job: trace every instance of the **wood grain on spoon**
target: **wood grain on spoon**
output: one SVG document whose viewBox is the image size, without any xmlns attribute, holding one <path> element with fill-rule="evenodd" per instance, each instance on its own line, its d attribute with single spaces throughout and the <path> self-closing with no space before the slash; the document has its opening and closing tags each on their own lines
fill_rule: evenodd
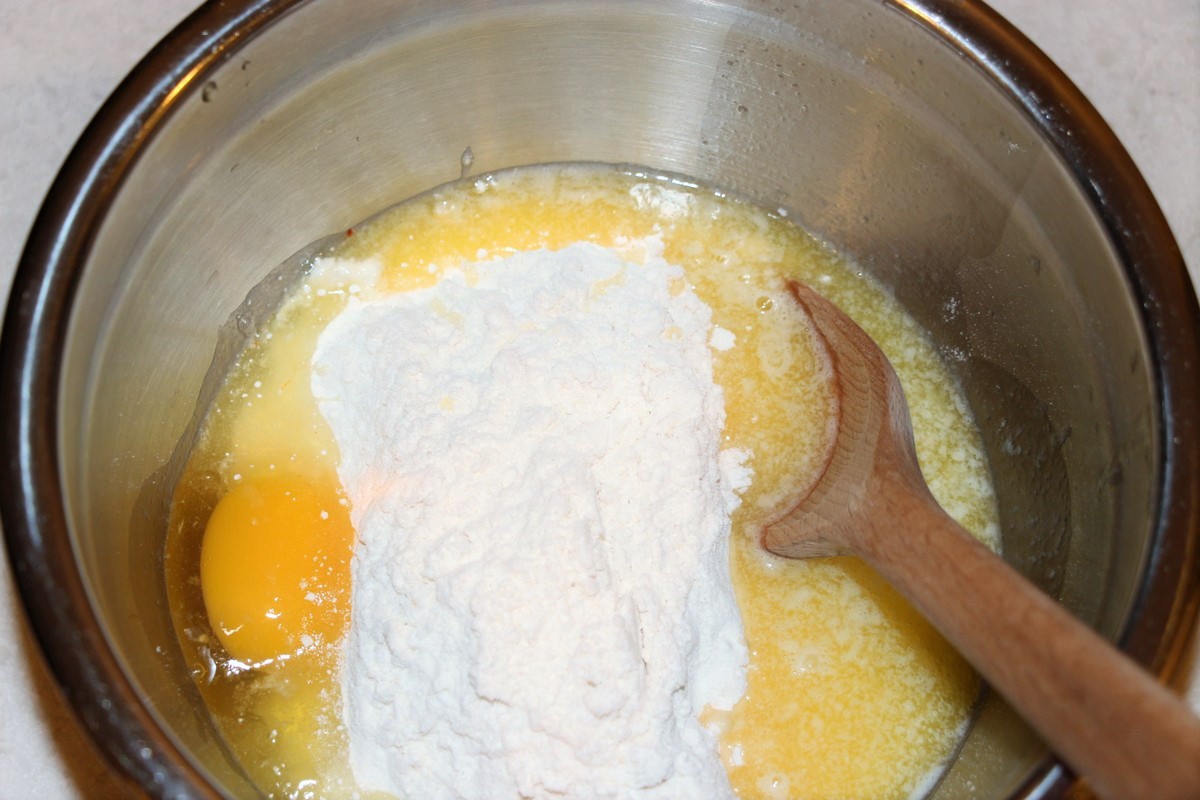
<svg viewBox="0 0 1200 800">
<path fill-rule="evenodd" d="M 789 290 L 814 323 L 831 359 L 838 403 L 838 429 L 823 473 L 797 506 L 763 532 L 763 545 L 771 552 L 792 558 L 852 554 L 864 559 L 898 589 L 1024 717 L 1098 796 L 1112 800 L 1197 800 L 1200 796 L 1200 721 L 1164 686 L 1030 583 L 950 518 L 931 495 L 917 463 L 907 405 L 895 372 L 874 341 L 841 311 L 804 285 L 790 283 Z"/>
</svg>

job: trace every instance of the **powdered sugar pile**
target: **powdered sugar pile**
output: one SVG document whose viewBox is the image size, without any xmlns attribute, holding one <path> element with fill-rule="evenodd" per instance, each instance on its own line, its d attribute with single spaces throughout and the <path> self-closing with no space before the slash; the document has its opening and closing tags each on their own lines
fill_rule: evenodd
<svg viewBox="0 0 1200 800">
<path fill-rule="evenodd" d="M 712 381 L 711 312 L 684 283 L 681 270 L 651 253 L 635 265 L 594 244 L 576 244 L 558 252 L 528 252 L 447 275 L 433 288 L 367 300 L 354 299 L 321 335 L 313 364 L 312 390 L 341 450 L 339 471 L 358 537 L 353 564 L 352 621 L 343 662 L 344 713 L 355 777 L 361 786 L 410 798 L 495 797 L 649 798 L 733 797 L 712 734 L 697 721 L 704 706 L 730 709 L 745 689 L 746 649 L 727 564 L 730 514 L 749 479 L 738 452 L 720 450 L 724 411 L 722 390 Z"/>
</svg>

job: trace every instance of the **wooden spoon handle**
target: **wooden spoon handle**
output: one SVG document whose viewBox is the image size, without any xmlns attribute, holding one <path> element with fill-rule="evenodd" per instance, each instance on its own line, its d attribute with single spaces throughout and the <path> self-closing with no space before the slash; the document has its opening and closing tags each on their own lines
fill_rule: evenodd
<svg viewBox="0 0 1200 800">
<path fill-rule="evenodd" d="M 1029 582 L 955 523 L 927 492 L 900 487 L 883 493 L 872 519 L 889 521 L 883 535 L 863 535 L 855 550 L 909 599 L 1019 712 L 1037 729 L 1046 741 L 1102 797 L 1112 799 L 1197 800 L 1200 796 L 1200 722 L 1181 701 L 1124 655 Z"/>
</svg>

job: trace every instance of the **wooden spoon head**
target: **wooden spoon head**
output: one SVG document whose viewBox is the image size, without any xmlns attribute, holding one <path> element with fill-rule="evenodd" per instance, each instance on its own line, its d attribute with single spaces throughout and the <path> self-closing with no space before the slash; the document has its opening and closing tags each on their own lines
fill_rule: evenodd
<svg viewBox="0 0 1200 800">
<path fill-rule="evenodd" d="M 786 288 L 813 323 L 818 340 L 830 359 L 833 393 L 836 401 L 834 434 L 825 464 L 808 492 L 800 498 L 795 506 L 763 529 L 762 544 L 768 551 L 785 557 L 802 558 L 840 555 L 858 551 L 858 538 L 866 529 L 865 522 L 878 511 L 878 490 L 899 483 L 908 489 L 927 491 L 916 460 L 908 409 L 896 374 L 877 344 L 850 317 L 806 285 L 790 280 Z"/>
</svg>

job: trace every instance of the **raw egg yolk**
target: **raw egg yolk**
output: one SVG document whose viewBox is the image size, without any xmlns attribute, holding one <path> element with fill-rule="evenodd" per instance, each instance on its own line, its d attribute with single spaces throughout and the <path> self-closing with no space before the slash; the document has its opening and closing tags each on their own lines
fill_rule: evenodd
<svg viewBox="0 0 1200 800">
<path fill-rule="evenodd" d="M 354 538 L 348 508 L 333 479 L 319 483 L 284 477 L 242 480 L 218 501 L 206 526 L 202 542 L 200 572 L 202 594 L 211 627 L 232 658 L 253 666 L 289 658 L 340 639 L 348 624 L 351 552 Z"/>
</svg>

